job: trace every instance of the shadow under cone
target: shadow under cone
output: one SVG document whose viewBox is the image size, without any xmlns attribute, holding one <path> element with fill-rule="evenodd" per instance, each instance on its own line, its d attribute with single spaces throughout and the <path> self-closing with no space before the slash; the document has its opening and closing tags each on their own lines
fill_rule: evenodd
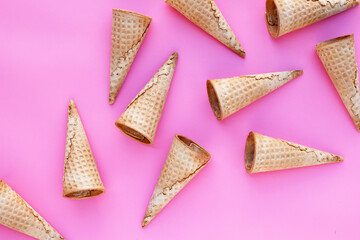
<svg viewBox="0 0 360 240">
<path fill-rule="evenodd" d="M 250 132 L 246 142 L 245 155 L 245 168 L 248 173 L 253 173 L 271 171 L 293 168 L 318 165 L 329 163 L 333 163 L 343 161 L 342 157 L 325 152 L 282 140 L 269 137 L 256 133 Z"/>
<path fill-rule="evenodd" d="M 153 144 L 154 138 L 158 124 L 160 120 L 171 82 L 175 69 L 178 57 L 177 52 L 174 52 L 167 60 L 159 70 L 146 85 L 127 107 L 125 111 L 116 122 L 115 124 L 123 133 L 140 142 L 146 144 Z"/>
<path fill-rule="evenodd" d="M 269 73 L 236 77 L 223 79 L 215 79 L 207 81 L 207 89 L 209 101 L 213 111 L 218 120 L 222 120 L 269 93 L 302 74 L 302 70 L 296 70 L 294 71 L 290 71 Z"/>
<path fill-rule="evenodd" d="M 113 9 L 112 37 L 111 46 L 111 63 L 109 97 L 109 103 L 113 104 L 117 96 L 129 70 L 144 38 L 150 25 L 152 20 L 150 17 L 129 11 L 117 9 Z"/>
<path fill-rule="evenodd" d="M 145 216 L 142 223 L 142 228 L 149 224 L 152 219 L 163 209 L 188 182 L 207 164 L 211 157 L 211 155 L 203 148 L 200 145 L 185 137 L 180 135 L 176 135 L 173 141 L 166 161 L 164 165 L 148 206 Z"/>
<path fill-rule="evenodd" d="M 78 199 L 94 197 L 105 192 L 105 189 L 99 175 L 97 167 L 84 129 L 81 120 L 74 102 L 70 100 L 68 111 L 68 117 L 67 134 L 63 183 L 63 196 L 69 198 Z"/>
<path fill-rule="evenodd" d="M 3 181 L 0 179 L 0 224 L 30 236 L 37 239 L 44 240 L 64 240 L 64 238 L 43 218 L 23 199 Z"/>
<path fill-rule="evenodd" d="M 222 14 L 213 0 L 166 0 L 165 2 L 174 8 L 182 14 L 192 22 L 201 28 L 226 46 L 239 55 L 244 58 L 245 56 L 245 52 L 228 24 Z"/>
<path fill-rule="evenodd" d="M 298 29 L 302 28 L 326 18 L 351 8 L 359 4 L 359 0 L 266 0 L 266 21 L 268 30 L 272 37 L 276 38 L 280 36 Z"/>
<path fill-rule="evenodd" d="M 359 84 L 358 67 L 356 62 L 354 42 L 354 35 L 348 35 L 336 38 L 320 43 L 316 47 L 316 51 L 342 100 L 357 128 L 360 132 L 360 103 Z"/>
</svg>

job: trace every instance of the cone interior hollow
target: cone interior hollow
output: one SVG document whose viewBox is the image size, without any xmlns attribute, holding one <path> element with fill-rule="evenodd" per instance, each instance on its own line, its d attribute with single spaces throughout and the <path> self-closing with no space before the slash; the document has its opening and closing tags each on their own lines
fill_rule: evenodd
<svg viewBox="0 0 360 240">
<path fill-rule="evenodd" d="M 209 152 L 208 152 L 202 147 L 198 144 L 191 140 L 181 135 L 176 135 L 176 138 L 182 142 L 185 145 L 189 148 L 194 151 L 205 155 L 210 158 L 211 156 Z"/>
<path fill-rule="evenodd" d="M 116 125 L 123 133 L 136 140 L 142 143 L 147 144 L 151 144 L 151 140 L 150 140 L 144 135 L 138 131 L 130 127 L 120 123 L 116 123 Z"/>
<path fill-rule="evenodd" d="M 92 197 L 97 196 L 103 193 L 105 191 L 98 189 L 90 189 L 86 190 L 82 190 L 71 192 L 65 195 L 65 197 L 70 198 L 79 199 Z"/>
<path fill-rule="evenodd" d="M 207 89 L 209 101 L 212 109 L 217 119 L 220 120 L 222 119 L 221 108 L 217 94 L 213 86 L 213 85 L 209 79 L 207 82 Z"/>
<path fill-rule="evenodd" d="M 349 35 L 347 35 L 335 38 L 319 43 L 316 47 L 319 48 L 324 46 L 327 45 L 340 41 L 344 40 L 345 39 L 353 37 L 353 34 Z"/>
<path fill-rule="evenodd" d="M 254 165 L 255 153 L 256 148 L 255 141 L 254 133 L 252 131 L 248 136 L 246 143 L 245 152 L 245 163 L 246 171 L 250 173 Z"/>
<path fill-rule="evenodd" d="M 266 3 L 266 15 L 265 13 L 266 19 L 267 27 L 270 34 L 274 37 L 278 37 L 279 35 L 280 19 L 279 21 L 278 10 L 276 4 L 274 0 L 267 0 Z"/>
</svg>

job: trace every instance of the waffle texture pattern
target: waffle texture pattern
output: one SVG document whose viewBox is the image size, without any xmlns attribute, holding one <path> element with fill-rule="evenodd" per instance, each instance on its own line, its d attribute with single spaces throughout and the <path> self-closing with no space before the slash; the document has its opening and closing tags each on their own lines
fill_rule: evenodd
<svg viewBox="0 0 360 240">
<path fill-rule="evenodd" d="M 187 138 L 176 134 L 166 161 L 163 167 L 159 178 L 146 212 L 142 225 L 144 227 L 162 210 L 187 183 L 207 164 L 211 157 L 209 153 L 198 144 Z"/>
<path fill-rule="evenodd" d="M 98 171 L 88 140 L 75 104 L 73 100 L 70 100 L 68 111 L 68 117 L 67 134 L 63 183 L 63 196 L 65 197 L 78 199 L 83 198 L 87 198 L 96 196 L 104 192 L 105 190 Z"/>
<path fill-rule="evenodd" d="M 223 79 L 215 79 L 207 81 L 207 88 L 209 101 L 214 113 L 218 120 L 222 120 L 269 93 L 302 74 L 302 70 L 296 70 L 294 71 L 290 71 L 269 73 L 236 77 Z"/>
<path fill-rule="evenodd" d="M 290 142 L 284 140 L 271 138 L 257 133 L 251 132 L 247 139 L 245 153 L 245 162 L 247 173 L 253 173 L 271 171 L 293 168 L 317 165 L 329 163 L 333 163 L 343 161 L 343 158 L 339 156 Z"/>
<path fill-rule="evenodd" d="M 354 38 L 354 34 L 345 36 L 329 40 L 321 43 L 316 46 L 316 51 L 324 66 L 342 100 L 357 128 L 360 132 L 360 104 L 359 83 L 358 68 L 355 55 Z"/>
<path fill-rule="evenodd" d="M 109 95 L 109 103 L 113 104 L 117 96 L 135 57 L 146 34 L 152 20 L 151 18 L 137 13 L 118 9 L 113 9 L 112 37 L 111 44 L 110 84 Z"/>
<path fill-rule="evenodd" d="M 64 238 L 43 218 L 23 199 L 3 181 L 0 179 L 0 224 L 40 240 L 63 240 Z"/>
<path fill-rule="evenodd" d="M 151 144 L 153 143 L 157 127 L 160 120 L 171 82 L 175 69 L 178 57 L 177 52 L 174 52 L 167 60 L 159 70 L 132 101 L 128 106 L 125 111 L 116 122 L 115 125 L 124 133 L 132 138 L 145 144 Z"/>
<path fill-rule="evenodd" d="M 336 14 L 353 7 L 359 4 L 359 0 L 267 0 L 267 9 L 266 16 L 267 24 L 270 34 L 274 37 L 278 37 L 285 34 L 304 27 Z"/>
<path fill-rule="evenodd" d="M 222 14 L 217 6 L 213 0 L 166 0 L 165 2 L 174 8 L 195 24 L 229 48 L 236 53 L 242 57 L 245 57 L 245 52 L 236 37 Z"/>
</svg>

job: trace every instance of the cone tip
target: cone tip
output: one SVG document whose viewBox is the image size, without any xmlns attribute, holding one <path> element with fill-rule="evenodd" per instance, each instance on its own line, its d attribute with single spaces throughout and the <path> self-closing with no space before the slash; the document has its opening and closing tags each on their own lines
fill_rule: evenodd
<svg viewBox="0 0 360 240">
<path fill-rule="evenodd" d="M 69 103 L 69 107 L 76 107 L 75 103 L 72 98 L 71 100 L 70 98 Z"/>
<path fill-rule="evenodd" d="M 174 61 L 176 63 L 177 63 L 178 57 L 178 52 L 176 51 L 170 56 L 170 60 L 171 58 L 173 62 Z"/>
<path fill-rule="evenodd" d="M 292 72 L 294 78 L 295 78 L 303 74 L 303 70 L 295 70 L 293 71 Z"/>
<path fill-rule="evenodd" d="M 151 219 L 149 221 L 149 217 L 144 217 L 144 218 L 142 222 L 142 228 L 144 228 L 150 223 Z"/>
</svg>

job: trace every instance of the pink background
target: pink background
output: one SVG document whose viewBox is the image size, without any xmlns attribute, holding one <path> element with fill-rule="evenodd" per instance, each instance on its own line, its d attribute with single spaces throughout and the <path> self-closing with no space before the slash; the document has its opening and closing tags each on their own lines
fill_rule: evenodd
<svg viewBox="0 0 360 240">
<path fill-rule="evenodd" d="M 246 60 L 242 59 L 198 28 L 161 0 L 75 0 L 54 1 L 42 0 L 1 0 L 0 8 L 0 177 L 22 196 L 68 240 L 91 239 L 173 239 L 275 239 L 279 240 L 314 239 L 360 239 L 360 197 L 359 176 L 360 136 L 314 50 L 316 44 L 327 39 L 355 32 L 356 51 L 360 55 L 360 6 L 311 26 L 276 39 L 271 38 L 267 31 L 264 18 L 265 1 L 218 0 L 217 4 L 247 53 Z M 121 133 L 113 124 L 131 100 L 143 87 L 174 50 L 179 51 L 179 60 L 153 146 L 142 145 Z M 62 197 L 62 181 L 66 135 L 67 105 L 71 97 L 76 102 L 107 192 L 101 196 L 85 200 L 70 200 Z M 210 162 L 145 229 L 140 228 L 143 216 L 175 133 L 183 134 L 205 147 L 213 156 Z M 245 172 L 243 160 L 245 141 L 250 130 L 342 155 L 346 161 L 336 164 L 251 175 Z M 205 84 L 207 79 L 228 77 L 295 69 L 304 69 L 303 75 L 222 122 L 216 120 L 208 102 Z M 112 8 L 128 9 L 153 17 L 153 21 L 114 106 L 108 105 Z M 0 225 L 0 239 L 28 239 L 28 237 Z"/>
</svg>

